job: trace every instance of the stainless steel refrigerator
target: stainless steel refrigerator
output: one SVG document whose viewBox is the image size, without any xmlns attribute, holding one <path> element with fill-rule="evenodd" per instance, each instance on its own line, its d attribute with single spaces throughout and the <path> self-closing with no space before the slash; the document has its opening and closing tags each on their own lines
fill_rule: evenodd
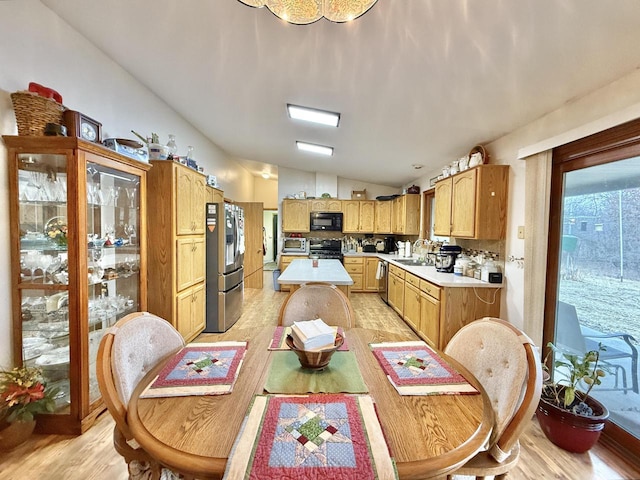
<svg viewBox="0 0 640 480">
<path fill-rule="evenodd" d="M 204 332 L 211 333 L 218 333 L 226 331 L 238 320 L 242 312 L 244 285 L 243 279 L 244 271 L 243 265 L 245 248 L 244 237 L 244 212 L 241 207 L 227 203 L 206 203 L 206 266 L 207 270 L 206 281 L 206 324 Z"/>
</svg>

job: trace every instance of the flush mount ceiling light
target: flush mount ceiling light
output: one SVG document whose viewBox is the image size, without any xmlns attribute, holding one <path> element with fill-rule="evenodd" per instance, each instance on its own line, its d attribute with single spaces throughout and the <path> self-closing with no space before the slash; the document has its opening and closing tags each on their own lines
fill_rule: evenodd
<svg viewBox="0 0 640 480">
<path fill-rule="evenodd" d="M 300 120 L 336 127 L 339 125 L 340 117 L 339 113 L 299 106 L 291 104 L 287 104 L 287 108 L 290 118 Z"/>
<path fill-rule="evenodd" d="M 261 174 L 262 178 L 267 179 L 271 178 L 270 177 L 270 174 L 266 172 L 265 172 Z"/>
<path fill-rule="evenodd" d="M 377 0 L 238 0 L 241 2 L 250 6 L 259 8 L 265 6 L 275 15 L 283 20 L 293 24 L 303 25 L 312 23 L 324 17 L 328 20 L 339 23 L 348 22 L 357 18 L 365 13 L 375 4 Z"/>
<path fill-rule="evenodd" d="M 324 146 L 300 141 L 296 141 L 297 148 L 300 150 L 318 154 L 327 156 L 331 156 L 333 153 L 333 147 Z"/>
</svg>

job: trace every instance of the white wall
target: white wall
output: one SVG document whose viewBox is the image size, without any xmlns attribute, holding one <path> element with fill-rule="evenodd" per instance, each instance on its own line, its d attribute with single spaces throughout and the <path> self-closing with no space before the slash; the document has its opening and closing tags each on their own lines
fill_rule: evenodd
<svg viewBox="0 0 640 480">
<path fill-rule="evenodd" d="M 0 1 L 0 134 L 16 134 L 16 128 L 8 92 L 25 89 L 29 81 L 35 81 L 56 89 L 62 94 L 68 107 L 82 112 L 103 123 L 105 136 L 131 137 L 130 129 L 143 133 L 158 132 L 165 140 L 168 133 L 176 134 L 180 153 L 189 145 L 195 146 L 196 159 L 208 172 L 216 175 L 226 197 L 239 201 L 252 201 L 254 179 L 220 149 L 201 135 L 159 99 L 36 0 Z M 517 225 L 524 225 L 525 171 L 523 161 L 517 159 L 520 149 L 569 132 L 572 137 L 588 135 L 595 128 L 603 129 L 634 117 L 640 117 L 640 71 L 633 71 L 615 82 L 561 107 L 536 121 L 486 145 L 493 162 L 511 165 L 509 207 L 506 244 L 506 255 L 524 256 L 524 242 L 516 238 Z M 502 300 L 502 316 L 519 326 L 523 325 L 523 295 L 527 285 L 523 270 L 507 263 L 505 275 L 506 287 Z M 310 196 L 318 195 L 315 174 L 292 169 L 279 168 L 278 200 L 303 190 Z M 0 271 L 0 302 L 6 306 L 5 315 L 0 318 L 0 366 L 10 364 L 10 291 L 9 272 L 6 267 Z M 367 189 L 368 197 L 398 193 L 398 189 L 366 184 L 353 180 L 338 178 L 338 198 L 350 198 L 350 191 Z M 5 206 L 9 202 L 5 147 L 0 143 L 0 197 Z M 8 208 L 0 209 L 0 244 L 9 245 Z M 413 181 L 423 191 L 429 188 L 429 179 L 439 173 L 439 168 Z M 9 250 L 0 248 L 0 264 L 7 266 L 9 262 Z"/>
<path fill-rule="evenodd" d="M 352 191 L 359 191 L 366 190 L 366 198 L 369 200 L 373 200 L 378 196 L 386 196 L 401 193 L 402 189 L 394 187 L 390 187 L 382 185 L 372 184 L 355 180 L 338 177 L 338 198 L 343 199 L 351 199 L 351 195 Z"/>
<path fill-rule="evenodd" d="M 510 164 L 509 195 L 506 243 L 506 256 L 524 257 L 524 246 L 525 240 L 517 239 L 517 227 L 525 224 L 525 161 L 517 159 L 521 150 L 531 153 L 539 152 L 542 147 L 533 148 L 540 143 L 545 149 L 575 140 L 635 118 L 640 118 L 640 70 L 635 70 L 627 75 L 589 94 L 563 106 L 539 119 L 502 137 L 485 146 L 491 157 L 490 163 Z M 525 290 L 531 287 L 527 282 L 524 269 L 518 268 L 516 263 L 507 262 L 505 268 L 506 287 L 502 297 L 501 316 L 521 328 L 524 327 L 523 311 Z M 423 191 L 429 188 L 429 179 L 439 173 L 439 169 L 423 176 L 415 181 Z M 540 326 L 544 318 L 536 318 L 531 323 Z M 525 262 L 535 262 L 535 259 L 525 258 Z"/>
<path fill-rule="evenodd" d="M 397 188 L 374 184 L 319 173 L 309 172 L 290 168 L 278 167 L 278 208 L 279 212 L 278 225 L 278 230 L 280 237 L 278 240 L 278 250 L 280 251 L 282 247 L 281 239 L 282 235 L 282 199 L 290 195 L 298 194 L 300 191 L 304 191 L 307 196 L 319 196 L 326 192 L 337 191 L 337 198 L 342 199 L 351 199 L 351 194 L 352 190 L 367 190 L 367 199 L 373 199 L 377 196 L 395 194 L 401 191 Z M 322 186 L 322 191 L 316 191 L 318 186 Z M 332 184 L 337 181 L 337 185 Z"/>
<path fill-rule="evenodd" d="M 278 181 L 274 179 L 264 179 L 261 177 L 254 177 L 254 185 L 253 202 L 263 202 L 263 209 L 277 209 L 278 203 Z"/>
<path fill-rule="evenodd" d="M 216 175 L 226 197 L 239 201 L 252 201 L 254 181 L 251 175 L 217 146 L 208 140 L 161 100 L 71 28 L 37 0 L 0 1 L 0 135 L 17 135 L 17 129 L 9 94 L 14 91 L 25 90 L 31 80 L 53 88 L 61 94 L 67 107 L 81 112 L 103 123 L 103 137 L 136 138 L 130 133 L 132 129 L 142 134 L 158 133 L 163 142 L 167 142 L 169 133 L 175 134 L 180 153 L 185 154 L 187 145 L 194 145 L 196 161 L 205 168 L 205 172 Z M 5 306 L 4 315 L 0 316 L 0 366 L 10 366 L 12 357 L 11 346 L 10 282 L 9 269 L 10 253 L 7 248 L 0 248 L 0 264 L 5 266 L 0 272 L 0 303 Z M 0 198 L 5 208 L 0 209 L 0 245 L 9 245 L 9 203 L 6 149 L 0 141 Z"/>
</svg>

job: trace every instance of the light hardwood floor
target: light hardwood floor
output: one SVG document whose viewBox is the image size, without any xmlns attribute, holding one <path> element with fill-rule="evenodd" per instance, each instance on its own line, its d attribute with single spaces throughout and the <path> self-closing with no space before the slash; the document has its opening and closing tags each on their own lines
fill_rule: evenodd
<svg viewBox="0 0 640 480">
<path fill-rule="evenodd" d="M 79 437 L 56 435 L 34 435 L 27 443 L 8 453 L 0 453 L 0 480 L 123 480 L 127 478 L 126 464 L 112 447 L 113 419 L 105 412 L 87 433 Z M 519 464 L 508 477 L 515 480 L 561 479 L 576 480 L 600 479 L 605 480 L 640 479 L 640 470 L 599 444 L 586 454 L 572 454 L 557 448 L 545 438 L 536 421 L 532 420 L 530 427 L 522 439 L 522 451 Z M 270 272 L 265 272 L 264 290 L 246 289 L 245 294 L 244 314 L 234 328 L 250 328 L 276 324 L 279 307 L 287 294 L 273 291 Z M 356 326 L 369 328 L 410 331 L 408 326 L 374 294 L 352 294 L 352 301 L 356 316 Z"/>
</svg>

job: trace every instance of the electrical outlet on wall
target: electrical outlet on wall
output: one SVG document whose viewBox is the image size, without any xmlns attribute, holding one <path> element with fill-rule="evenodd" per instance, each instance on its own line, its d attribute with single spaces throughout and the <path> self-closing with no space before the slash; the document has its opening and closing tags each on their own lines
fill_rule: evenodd
<svg viewBox="0 0 640 480">
<path fill-rule="evenodd" d="M 523 226 L 518 226 L 517 235 L 518 239 L 524 239 L 525 237 L 525 227 Z"/>
</svg>

